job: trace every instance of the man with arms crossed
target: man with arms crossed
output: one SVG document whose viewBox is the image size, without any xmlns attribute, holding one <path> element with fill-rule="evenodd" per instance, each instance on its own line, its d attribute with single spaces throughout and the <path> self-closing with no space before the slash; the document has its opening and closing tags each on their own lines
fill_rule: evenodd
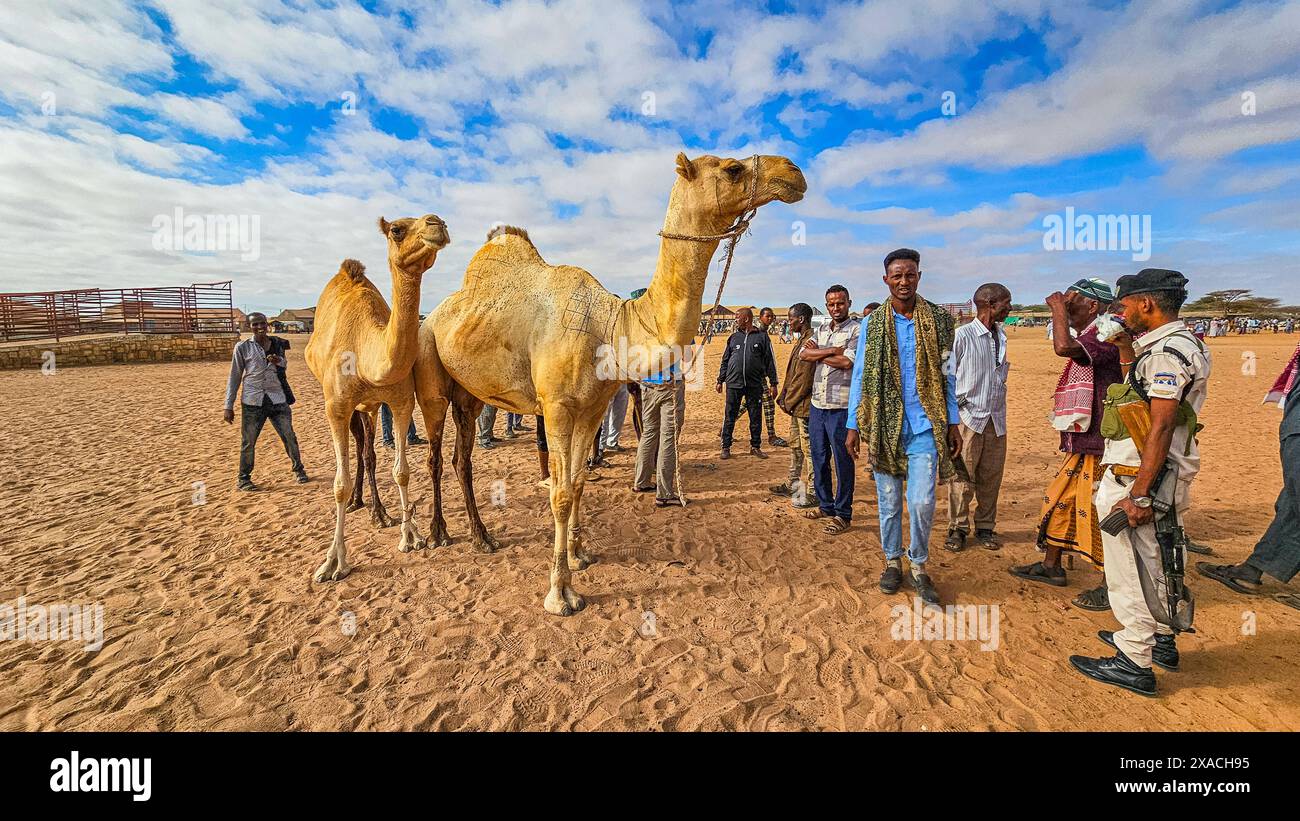
<svg viewBox="0 0 1300 821">
<path fill-rule="evenodd" d="M 811 519 L 831 517 L 823 532 L 838 536 L 850 527 L 855 483 L 854 466 L 846 445 L 846 422 L 849 416 L 850 398 L 850 379 L 856 357 L 861 349 L 859 342 L 859 321 L 851 318 L 849 312 L 851 301 L 847 289 L 841 285 L 834 285 L 826 291 L 826 309 L 832 320 L 799 346 L 799 357 L 802 361 L 815 363 L 808 428 L 818 508 L 806 511 L 804 517 Z M 834 486 L 831 474 L 831 460 L 834 459 Z"/>
</svg>

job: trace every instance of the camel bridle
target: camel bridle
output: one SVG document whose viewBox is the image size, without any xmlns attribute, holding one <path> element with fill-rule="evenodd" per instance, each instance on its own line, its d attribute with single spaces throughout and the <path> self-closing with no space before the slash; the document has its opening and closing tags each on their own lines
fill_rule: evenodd
<svg viewBox="0 0 1300 821">
<path fill-rule="evenodd" d="M 697 242 L 718 242 L 729 239 L 728 247 L 724 250 L 724 268 L 715 299 L 715 306 L 719 305 L 734 254 L 735 248 L 741 236 L 749 231 L 750 223 L 757 211 L 757 207 L 754 203 L 757 195 L 759 171 L 759 154 L 752 155 L 753 169 L 745 208 L 732 226 L 725 233 L 714 235 L 695 235 L 681 234 L 659 231 L 658 236 L 668 239 Z"/>
</svg>

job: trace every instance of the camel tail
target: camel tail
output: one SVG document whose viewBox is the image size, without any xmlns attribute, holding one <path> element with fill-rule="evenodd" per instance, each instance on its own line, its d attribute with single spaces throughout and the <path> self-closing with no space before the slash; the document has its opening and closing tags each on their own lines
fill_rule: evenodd
<svg viewBox="0 0 1300 821">
<path fill-rule="evenodd" d="M 340 273 L 346 274 L 354 283 L 358 283 L 364 279 L 365 275 L 365 265 L 356 259 L 345 259 L 340 266 Z"/>
</svg>

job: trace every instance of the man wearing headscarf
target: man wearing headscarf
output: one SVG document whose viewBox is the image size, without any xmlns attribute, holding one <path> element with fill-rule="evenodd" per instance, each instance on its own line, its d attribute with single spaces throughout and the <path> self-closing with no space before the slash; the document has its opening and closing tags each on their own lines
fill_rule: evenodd
<svg viewBox="0 0 1300 821">
<path fill-rule="evenodd" d="M 1043 497 L 1036 545 L 1043 554 L 1041 561 L 1010 568 L 1011 574 L 1023 579 L 1056 586 L 1066 586 L 1066 575 L 1061 562 L 1063 552 L 1078 553 L 1099 570 L 1103 567 L 1103 549 L 1098 517 L 1093 500 L 1106 443 L 1099 431 L 1107 388 L 1121 380 L 1120 357 L 1115 343 L 1099 340 L 1096 320 L 1113 302 L 1112 288 L 1099 278 L 1082 278 L 1063 292 L 1056 292 L 1045 298 L 1053 318 L 1053 347 L 1056 355 L 1067 360 L 1055 390 L 1052 424 L 1060 433 L 1060 450 L 1067 456 Z M 1086 609 L 1108 609 L 1105 585 L 1081 595 L 1078 603 Z"/>
</svg>

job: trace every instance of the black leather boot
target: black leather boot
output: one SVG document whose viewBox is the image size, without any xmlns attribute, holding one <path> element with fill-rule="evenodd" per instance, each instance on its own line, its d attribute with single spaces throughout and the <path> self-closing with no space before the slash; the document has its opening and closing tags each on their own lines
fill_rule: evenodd
<svg viewBox="0 0 1300 821">
<path fill-rule="evenodd" d="M 1172 635 L 1156 634 L 1156 646 L 1153 648 L 1152 659 L 1153 663 L 1167 670 L 1175 672 L 1179 670 L 1180 655 L 1176 645 L 1176 637 Z M 1098 631 L 1099 639 L 1113 648 L 1118 649 L 1114 641 L 1114 631 Z"/>
<path fill-rule="evenodd" d="M 1100 682 L 1120 687 L 1147 696 L 1156 696 L 1156 679 L 1151 669 L 1140 667 L 1118 650 L 1114 658 L 1093 658 L 1077 655 L 1069 657 L 1071 664 L 1080 672 L 1086 676 Z"/>
</svg>

